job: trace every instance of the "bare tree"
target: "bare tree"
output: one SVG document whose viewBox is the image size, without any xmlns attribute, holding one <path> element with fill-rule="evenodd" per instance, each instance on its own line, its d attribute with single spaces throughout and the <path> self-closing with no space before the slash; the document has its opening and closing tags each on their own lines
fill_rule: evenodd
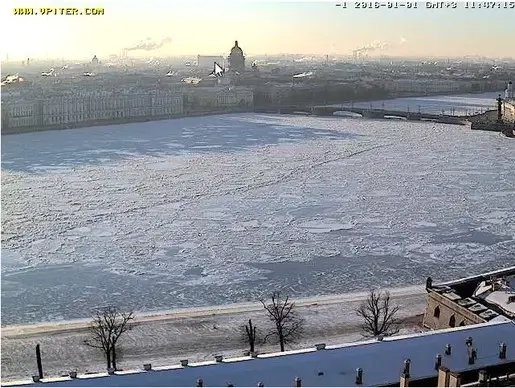
<svg viewBox="0 0 515 388">
<path fill-rule="evenodd" d="M 255 344 L 257 339 L 256 326 L 253 325 L 251 319 L 249 319 L 248 323 L 249 324 L 244 326 L 244 330 L 243 335 L 245 342 L 249 345 L 249 349 L 251 353 L 255 352 Z"/>
<path fill-rule="evenodd" d="M 373 290 L 371 290 L 367 298 L 356 311 L 357 315 L 364 319 L 362 327 L 363 332 L 369 336 L 389 336 L 399 332 L 399 324 L 400 322 L 396 317 L 399 310 L 399 306 L 392 306 L 389 292 L 385 291 L 384 293 Z"/>
<path fill-rule="evenodd" d="M 117 359 L 117 354 L 116 347 L 121 335 L 132 328 L 131 322 L 134 318 L 134 314 L 132 311 L 128 312 L 121 312 L 117 309 L 113 307 L 109 307 L 102 310 L 95 312 L 93 316 L 93 321 L 90 328 L 91 336 L 83 342 L 87 345 L 102 350 L 106 358 L 107 368 L 111 368 L 117 369 L 116 363 Z"/>
<path fill-rule="evenodd" d="M 275 337 L 276 341 L 280 344 L 281 353 L 285 351 L 285 344 L 295 342 L 300 337 L 303 325 L 303 320 L 297 316 L 295 309 L 295 303 L 289 301 L 289 296 L 282 300 L 279 292 L 274 292 L 271 297 L 271 303 L 267 304 L 263 299 L 260 300 L 268 314 L 269 319 L 274 323 L 274 329 L 264 338 L 265 343 L 269 337 Z"/>
</svg>

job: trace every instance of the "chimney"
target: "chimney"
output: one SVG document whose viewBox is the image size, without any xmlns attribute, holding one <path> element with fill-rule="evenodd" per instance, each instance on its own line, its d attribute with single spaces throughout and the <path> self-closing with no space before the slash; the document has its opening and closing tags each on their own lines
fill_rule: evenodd
<svg viewBox="0 0 515 388">
<path fill-rule="evenodd" d="M 472 337 L 468 336 L 470 337 L 467 337 L 465 342 L 467 346 L 471 347 L 473 343 L 473 341 Z"/>
<path fill-rule="evenodd" d="M 454 372 L 450 372 L 449 377 L 449 387 L 460 387 L 461 385 L 461 378 L 459 374 Z"/>
<path fill-rule="evenodd" d="M 363 369 L 361 368 L 357 368 L 356 371 L 356 377 L 355 382 L 358 386 L 359 385 L 363 384 Z"/>
<path fill-rule="evenodd" d="M 196 387 L 203 387 L 203 380 L 199 378 L 196 383 Z"/>
<path fill-rule="evenodd" d="M 451 355 L 452 349 L 452 348 L 451 344 L 446 344 L 445 349 L 445 355 Z"/>
<path fill-rule="evenodd" d="M 409 385 L 409 376 L 406 376 L 403 372 L 400 377 L 400 387 L 408 387 Z"/>
<path fill-rule="evenodd" d="M 435 358 L 435 370 L 439 370 L 440 366 L 441 366 L 442 358 L 440 354 L 437 354 Z"/>
<path fill-rule="evenodd" d="M 437 386 L 440 387 L 447 387 L 449 384 L 449 376 L 450 372 L 449 369 L 443 366 L 441 366 L 438 371 L 438 381 Z"/>
<path fill-rule="evenodd" d="M 505 343 L 501 343 L 499 346 L 499 358 L 502 359 L 506 359 L 506 355 L 507 345 Z"/>
<path fill-rule="evenodd" d="M 294 381 L 295 383 L 295 387 L 301 387 L 302 385 L 302 380 L 298 377 L 296 377 Z"/>
<path fill-rule="evenodd" d="M 411 377 L 410 376 L 410 367 L 411 361 L 410 359 L 406 359 L 404 362 L 403 373 L 406 377 L 407 378 Z"/>
<path fill-rule="evenodd" d="M 477 350 L 470 347 L 468 351 L 468 363 L 469 365 L 473 365 L 474 364 L 476 359 L 477 359 Z"/>
</svg>

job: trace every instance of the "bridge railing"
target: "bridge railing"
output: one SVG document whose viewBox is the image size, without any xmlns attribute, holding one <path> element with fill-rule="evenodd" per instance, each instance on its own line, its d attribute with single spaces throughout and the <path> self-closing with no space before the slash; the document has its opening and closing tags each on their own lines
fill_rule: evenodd
<svg viewBox="0 0 515 388">
<path fill-rule="evenodd" d="M 485 113 L 487 111 L 494 110 L 496 107 L 474 106 L 469 106 L 437 105 L 410 104 L 406 105 L 401 104 L 375 103 L 354 103 L 341 104 L 339 106 L 342 110 L 355 108 L 373 111 L 379 111 L 377 110 L 408 113 L 431 114 L 447 116 L 461 116 L 463 117 L 476 115 Z"/>
</svg>

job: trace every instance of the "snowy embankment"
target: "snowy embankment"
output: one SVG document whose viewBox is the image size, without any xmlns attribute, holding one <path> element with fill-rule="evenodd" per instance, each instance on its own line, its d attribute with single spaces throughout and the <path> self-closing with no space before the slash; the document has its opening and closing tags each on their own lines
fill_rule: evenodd
<svg viewBox="0 0 515 388">
<path fill-rule="evenodd" d="M 251 318 L 261 334 L 266 333 L 270 325 L 261 304 L 240 304 L 213 308 L 189 309 L 150 315 L 138 315 L 135 328 L 126 334 L 122 342 L 122 359 L 120 366 L 125 369 L 141 368 L 142 364 L 150 362 L 155 366 L 178 364 L 180 360 L 186 358 L 193 362 L 213 359 L 215 355 L 241 356 L 246 347 L 242 337 L 242 326 Z M 13 326 L 2 329 L 2 381 L 31 377 L 35 370 L 34 348 L 37 343 L 41 344 L 45 374 L 49 376 L 76 370 L 80 372 L 105 370 L 101 353 L 84 345 L 83 341 L 88 334 L 86 321 L 64 323 L 56 325 Z M 366 297 L 366 292 L 299 300 L 296 304 L 298 313 L 305 319 L 305 328 L 303 336 L 292 348 L 312 347 L 317 343 L 338 344 L 361 340 L 360 320 L 354 311 Z M 423 313 L 425 304 L 425 291 L 419 286 L 401 289 L 391 290 L 392 302 L 400 307 L 398 318 L 405 319 L 401 333 L 421 331 L 419 314 Z M 277 352 L 277 346 L 257 345 L 260 352 Z"/>
<path fill-rule="evenodd" d="M 515 193 L 514 154 L 508 142 L 493 133 L 478 133 L 459 127 L 423 123 L 258 115 L 236 115 L 11 136 L 3 140 L 2 184 L 2 322 L 11 324 L 84 318 L 96 307 L 112 303 L 142 311 L 254 301 L 270 290 L 280 289 L 296 297 L 362 291 L 377 285 L 392 288 L 422 283 L 428 275 L 439 282 L 508 265 L 515 252 Z"/>
</svg>

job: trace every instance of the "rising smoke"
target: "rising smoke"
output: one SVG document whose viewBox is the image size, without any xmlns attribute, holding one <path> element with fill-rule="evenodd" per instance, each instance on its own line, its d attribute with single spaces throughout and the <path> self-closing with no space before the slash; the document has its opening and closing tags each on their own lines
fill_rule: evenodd
<svg viewBox="0 0 515 388">
<path fill-rule="evenodd" d="M 353 55 L 356 56 L 360 56 L 366 53 L 382 50 L 386 49 L 391 47 L 400 46 L 406 43 L 406 38 L 402 37 L 401 37 L 398 44 L 393 44 L 388 42 L 384 42 L 377 40 L 369 44 L 354 50 L 353 51 Z"/>
<path fill-rule="evenodd" d="M 133 51 L 137 50 L 150 51 L 156 50 L 167 44 L 172 42 L 172 38 L 167 37 L 158 42 L 153 41 L 151 38 L 147 38 L 147 39 L 132 47 L 128 48 L 125 49 L 128 51 Z"/>
</svg>

